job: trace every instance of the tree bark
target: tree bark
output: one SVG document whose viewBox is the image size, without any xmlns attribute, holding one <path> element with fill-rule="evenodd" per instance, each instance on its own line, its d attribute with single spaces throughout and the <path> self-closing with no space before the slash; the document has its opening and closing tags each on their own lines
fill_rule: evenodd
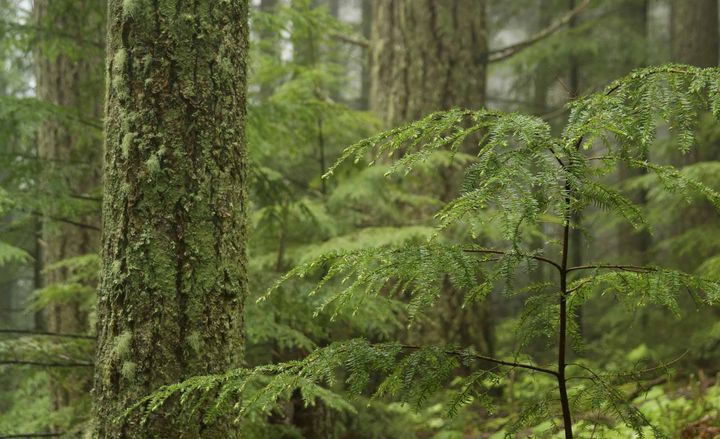
<svg viewBox="0 0 720 439">
<path fill-rule="evenodd" d="M 718 29 L 718 0 L 673 0 L 671 4 L 671 48 L 673 60 L 677 62 L 703 67 L 718 66 L 718 52 L 719 48 Z"/>
<path fill-rule="evenodd" d="M 487 60 L 481 56 L 488 51 L 485 24 L 485 0 L 371 0 L 370 74 L 369 103 L 371 111 L 380 116 L 386 126 L 390 127 L 418 119 L 431 112 L 449 109 L 453 107 L 482 108 L 485 103 L 486 70 Z M 494 352 L 494 328 L 490 301 L 462 308 L 462 292 L 454 291 L 449 283 L 445 281 L 444 293 L 431 313 L 434 325 L 415 332 L 409 338 L 422 337 L 424 342 L 433 341 L 479 347 L 484 353 Z M 447 182 L 445 192 L 440 198 L 448 199 L 456 187 L 457 175 L 443 169 L 441 177 Z"/>
<path fill-rule="evenodd" d="M 717 66 L 719 61 L 718 51 L 720 43 L 718 25 L 718 0 L 673 0 L 671 4 L 671 52 L 673 61 L 702 67 Z M 678 234 L 693 228 L 701 227 L 714 219 L 716 214 L 714 209 L 710 203 L 704 202 L 690 207 L 684 212 L 680 221 L 676 222 L 674 232 Z M 679 166 L 692 164 L 702 161 L 712 161 L 720 159 L 720 154 L 716 145 L 708 144 L 698 144 L 699 148 L 694 148 L 687 154 L 674 154 L 673 161 Z M 684 258 L 680 261 L 684 270 L 694 270 L 700 261 L 692 258 Z"/>
<path fill-rule="evenodd" d="M 99 235 L 96 230 L 48 220 L 52 216 L 71 216 L 76 222 L 99 226 L 100 216 L 95 205 L 78 206 L 80 211 L 67 212 L 66 202 L 70 194 L 87 194 L 97 190 L 101 179 L 101 156 L 102 146 L 100 134 L 56 118 L 48 118 L 40 127 L 37 134 L 38 157 L 41 161 L 40 196 L 49 197 L 43 209 L 44 217 L 40 232 L 42 247 L 37 253 L 43 256 L 36 270 L 67 259 L 99 251 Z M 39 30 L 36 52 L 36 91 L 38 99 L 55 105 L 84 119 L 99 119 L 101 110 L 103 51 L 94 48 L 87 49 L 81 54 L 65 39 L 62 46 L 53 35 L 57 31 L 77 38 L 103 42 L 105 15 L 104 2 L 91 0 L 36 0 L 33 4 L 34 21 Z M 50 401 L 53 411 L 67 410 L 88 394 L 92 385 L 92 375 L 86 370 L 77 369 L 69 372 L 70 376 L 58 377 L 54 374 L 50 374 Z M 50 304 L 45 310 L 44 317 L 47 331 L 59 333 L 86 333 L 89 327 L 87 311 L 82 310 L 80 297 Z M 38 285 L 64 284 L 72 273 L 67 269 L 44 269 L 41 279 L 37 279 Z M 64 164 L 74 160 L 89 162 L 89 167 L 71 167 Z M 86 414 L 70 415 L 72 423 Z"/>
<path fill-rule="evenodd" d="M 361 86 L 359 103 L 358 108 L 365 111 L 369 110 L 370 94 L 370 87 L 371 89 L 369 50 L 363 47 L 364 59 L 361 70 Z M 372 5 L 372 0 L 361 0 L 362 27 L 362 34 L 365 39 L 370 40 L 372 32 L 372 14 L 373 10 Z"/>
<path fill-rule="evenodd" d="M 370 109 L 381 117 L 387 126 L 391 126 L 417 119 L 430 112 L 457 107 L 478 108 L 484 106 L 486 78 L 486 60 L 480 55 L 486 53 L 487 41 L 485 27 L 485 0 L 373 0 L 372 7 L 370 61 L 371 68 Z"/>
<path fill-rule="evenodd" d="M 158 0 L 151 2 L 111 0 L 109 4 L 106 121 L 105 184 L 101 284 L 98 301 L 98 340 L 95 379 L 96 437 L 229 438 L 239 434 L 226 418 L 210 425 L 204 422 L 202 410 L 191 418 L 171 414 L 177 401 L 155 411 L 143 426 L 138 412 L 122 417 L 127 407 L 161 386 L 201 374 L 218 373 L 240 364 L 243 352 L 242 312 L 247 291 L 246 264 L 246 146 L 245 141 L 246 69 L 248 50 L 247 0 L 212 2 L 200 0 Z"/>
<path fill-rule="evenodd" d="M 647 230 L 636 231 L 629 223 L 623 222 L 617 228 L 617 239 L 618 261 L 626 263 L 645 264 L 651 244 L 651 236 Z M 621 6 L 620 10 L 623 20 L 623 25 L 633 32 L 633 37 L 639 40 L 646 39 L 648 27 L 648 1 L 626 0 Z M 620 164 L 618 168 L 620 182 L 643 175 L 647 172 L 643 169 L 633 168 Z M 642 207 L 646 202 L 646 193 L 644 189 L 638 188 L 626 194 L 632 201 Z M 626 61 L 626 73 L 646 63 L 644 55 L 639 63 L 631 58 Z"/>
</svg>

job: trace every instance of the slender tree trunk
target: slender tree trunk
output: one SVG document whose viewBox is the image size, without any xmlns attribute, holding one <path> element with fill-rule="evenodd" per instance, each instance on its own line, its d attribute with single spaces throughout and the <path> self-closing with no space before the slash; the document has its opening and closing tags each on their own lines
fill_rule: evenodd
<svg viewBox="0 0 720 439">
<path fill-rule="evenodd" d="M 485 25 L 485 0 L 372 0 L 372 26 L 370 55 L 371 63 L 370 109 L 380 116 L 388 127 L 417 119 L 430 112 L 457 107 L 478 108 L 484 106 L 486 78 L 486 61 L 481 55 L 486 52 L 487 43 Z"/>
<path fill-rule="evenodd" d="M 127 407 L 159 387 L 199 374 L 218 373 L 241 363 L 243 349 L 242 313 L 247 289 L 245 248 L 246 238 L 246 147 L 244 137 L 246 86 L 246 66 L 248 51 L 247 0 L 212 2 L 197 0 L 158 0 L 151 2 L 111 0 L 109 6 L 106 124 L 105 186 L 101 285 L 98 301 L 98 340 L 95 379 L 96 437 L 221 438 L 238 437 L 237 429 L 225 418 L 211 425 L 204 423 L 202 410 L 190 419 L 170 413 L 177 400 L 155 412 L 142 426 L 139 412 L 122 417 Z"/>
<path fill-rule="evenodd" d="M 36 27 L 49 30 L 40 33 L 36 53 L 37 97 L 81 118 L 100 120 L 103 55 L 102 50 L 86 47 L 82 56 L 69 49 L 58 51 L 57 41 L 53 39 L 53 32 L 62 32 L 81 39 L 103 42 L 105 11 L 103 0 L 35 0 L 32 6 Z M 45 204 L 44 213 L 51 217 L 55 216 L 68 217 L 80 223 L 99 226 L 100 218 L 95 205 L 79 206 L 81 212 L 67 212 L 69 195 L 92 193 L 100 185 L 102 144 L 100 134 L 56 118 L 50 118 L 41 125 L 37 135 L 38 155 L 42 165 L 39 196 L 50 200 Z M 35 279 L 40 285 L 64 284 L 72 273 L 67 269 L 51 269 L 51 265 L 66 259 L 97 252 L 99 248 L 99 235 L 96 230 L 45 220 L 40 231 L 44 248 L 39 248 L 37 253 L 43 257 L 37 261 L 36 271 L 45 266 L 42 279 Z M 90 392 L 92 379 L 88 370 L 78 369 L 70 372 L 70 376 L 60 377 L 50 374 L 50 399 L 53 411 L 67 410 Z M 61 333 L 83 333 L 88 331 L 88 315 L 81 308 L 81 298 L 71 298 L 48 306 L 44 315 L 47 331 Z M 75 168 L 64 164 L 76 160 L 88 162 L 89 167 Z"/>
<path fill-rule="evenodd" d="M 563 240 L 561 269 L 559 275 L 560 290 L 559 307 L 559 326 L 557 372 L 558 388 L 562 413 L 565 436 L 566 439 L 573 439 L 573 435 L 571 413 L 569 399 L 567 391 L 567 379 L 565 374 L 567 365 L 567 349 L 568 317 L 567 300 L 569 295 L 568 288 L 568 280 L 569 254 L 572 250 L 573 241 L 573 235 L 570 222 L 573 215 L 568 215 L 563 230 Z M 570 184 L 566 183 L 566 207 L 569 214 L 571 199 L 570 195 L 571 189 Z"/>
</svg>

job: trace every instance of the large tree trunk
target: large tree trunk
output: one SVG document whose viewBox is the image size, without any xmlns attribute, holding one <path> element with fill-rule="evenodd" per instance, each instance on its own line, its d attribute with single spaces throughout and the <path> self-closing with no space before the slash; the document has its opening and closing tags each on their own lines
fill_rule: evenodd
<svg viewBox="0 0 720 439">
<path fill-rule="evenodd" d="M 672 56 L 674 61 L 703 67 L 718 66 L 718 52 L 719 48 L 718 31 L 718 0 L 673 0 L 671 16 L 671 36 Z"/>
<path fill-rule="evenodd" d="M 703 67 L 718 66 L 719 33 L 718 24 L 718 0 L 673 0 L 671 4 L 671 52 L 673 61 Z M 674 233 L 679 234 L 694 228 L 699 228 L 717 219 L 716 212 L 710 203 L 705 202 L 698 205 L 692 206 L 684 212 L 681 219 L 675 223 Z M 672 160 L 678 165 L 689 165 L 702 161 L 712 161 L 720 159 L 720 149 L 717 145 L 705 143 L 693 149 L 688 153 L 681 156 L 677 153 Z M 681 258 L 681 267 L 686 270 L 694 270 L 705 255 L 698 255 L 694 258 Z"/>
<path fill-rule="evenodd" d="M 478 108 L 484 106 L 486 66 L 485 0 L 373 0 L 370 58 L 371 70 L 370 107 L 389 126 L 417 119 L 429 112 L 457 107 Z"/>
<path fill-rule="evenodd" d="M 671 53 L 673 61 L 702 67 L 710 67 L 717 66 L 719 61 L 718 56 L 720 41 L 719 37 L 718 0 L 673 0 L 671 4 Z M 693 149 L 690 153 L 681 160 L 688 164 L 702 160 L 715 160 L 720 156 L 717 152 L 697 149 Z"/>
<path fill-rule="evenodd" d="M 227 438 L 238 436 L 234 427 L 224 419 L 208 426 L 199 412 L 193 420 L 171 414 L 167 406 L 155 412 L 143 426 L 137 413 L 121 417 L 128 406 L 160 387 L 198 374 L 219 373 L 240 363 L 243 351 L 242 313 L 246 294 L 246 148 L 244 136 L 248 42 L 248 0 L 213 2 L 198 0 L 161 0 L 150 2 L 111 0 L 109 6 L 106 124 L 105 185 L 101 285 L 98 302 L 98 339 L 95 381 L 97 437 Z"/>
<path fill-rule="evenodd" d="M 47 267 L 66 259 L 97 252 L 99 248 L 99 233 L 92 228 L 73 225 L 66 222 L 53 222 L 53 217 L 64 217 L 78 223 L 99 227 L 100 220 L 97 206 L 92 201 L 83 203 L 68 211 L 69 199 L 95 192 L 100 183 L 102 147 L 100 132 L 56 118 L 50 118 L 43 123 L 37 133 L 38 156 L 42 164 L 40 196 L 50 201 L 44 204 L 45 220 L 42 225 L 41 235 L 44 246 L 41 252 L 43 266 Z M 34 19 L 37 27 L 46 31 L 40 32 L 36 52 L 37 97 L 83 119 L 99 120 L 101 111 L 103 51 L 84 42 L 82 55 L 73 52 L 73 44 L 83 41 L 103 45 L 105 11 L 104 2 L 95 0 L 36 0 L 33 4 Z M 45 311 L 47 330 L 60 333 L 83 333 L 88 331 L 88 315 L 81 308 L 81 297 L 52 303 Z M 88 371 L 79 369 L 70 372 L 72 376 L 60 378 L 51 373 L 50 398 L 53 410 L 67 409 L 90 392 L 92 378 Z M 55 269 L 46 268 L 41 283 L 45 285 L 65 283 L 71 274 L 67 268 Z M 74 162 L 84 162 L 86 166 L 68 166 Z M 58 33 L 65 35 L 65 40 L 58 41 Z"/>
<path fill-rule="evenodd" d="M 386 126 L 393 126 L 417 119 L 429 113 L 454 107 L 481 108 L 485 102 L 487 38 L 485 24 L 485 0 L 372 0 L 370 60 L 370 110 L 381 117 Z M 409 336 L 419 338 L 418 342 L 456 343 L 468 346 L 476 345 L 491 356 L 494 350 L 494 330 L 490 301 L 476 306 L 462 307 L 462 293 L 453 290 L 447 281 L 445 292 L 430 316 L 435 324 Z M 442 198 L 448 198 L 455 188 L 457 174 L 443 170 L 443 177 L 448 183 Z"/>
<path fill-rule="evenodd" d="M 651 236 L 647 230 L 636 231 L 628 222 L 621 222 L 617 230 L 617 247 L 619 260 L 631 264 L 646 264 L 651 242 Z M 633 33 L 633 38 L 639 41 L 647 38 L 648 24 L 648 9 L 649 5 L 647 0 L 625 0 L 620 9 L 623 25 Z M 646 174 L 645 169 L 633 168 L 620 164 L 618 175 L 621 182 Z M 646 191 L 640 187 L 626 194 L 635 203 L 642 206 L 646 203 Z M 645 55 L 639 62 L 635 59 L 627 59 L 624 74 L 644 63 Z"/>
</svg>

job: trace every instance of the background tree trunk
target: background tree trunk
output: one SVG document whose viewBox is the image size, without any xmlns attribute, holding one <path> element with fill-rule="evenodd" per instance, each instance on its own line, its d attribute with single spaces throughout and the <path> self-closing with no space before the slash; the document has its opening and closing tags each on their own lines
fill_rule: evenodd
<svg viewBox="0 0 720 439">
<path fill-rule="evenodd" d="M 718 13 L 718 0 L 673 0 L 671 4 L 671 54 L 673 62 L 683 63 L 703 67 L 717 66 L 719 61 L 718 51 L 720 43 Z M 678 223 L 674 225 L 674 233 L 680 234 L 694 228 L 703 227 L 717 221 L 717 212 L 708 202 L 702 202 L 688 208 Z M 708 142 L 698 145 L 685 154 L 675 154 L 672 160 L 676 166 L 689 165 L 702 161 L 712 161 L 720 159 L 720 146 Z M 684 258 L 681 262 L 685 270 L 695 270 L 699 261 L 692 258 Z"/>
<path fill-rule="evenodd" d="M 370 110 L 379 116 L 388 127 L 418 119 L 429 113 L 454 107 L 481 108 L 485 103 L 487 37 L 485 21 L 485 0 L 372 0 L 370 62 Z M 411 337 L 422 337 L 424 342 L 457 343 L 468 346 L 476 345 L 491 356 L 494 350 L 494 329 L 490 299 L 480 305 L 462 307 L 463 297 L 446 282 L 446 291 L 432 312 L 432 319 L 436 325 L 426 328 L 421 334 L 415 333 Z M 446 198 L 451 195 L 458 176 L 443 169 L 443 178 L 448 182 Z"/>
<path fill-rule="evenodd" d="M 388 127 L 419 118 L 430 112 L 457 107 L 478 108 L 484 106 L 486 78 L 486 60 L 484 56 L 487 44 L 485 25 L 485 0 L 373 0 L 372 6 L 370 62 L 371 66 L 370 109 L 381 117 Z"/>
<path fill-rule="evenodd" d="M 236 429 L 223 419 L 210 426 L 204 423 L 201 412 L 192 419 L 158 411 L 141 427 L 138 413 L 115 422 L 133 402 L 162 386 L 199 374 L 218 373 L 239 364 L 243 350 L 242 314 L 246 292 L 246 147 L 244 138 L 248 39 L 248 1 L 217 2 L 168 0 L 152 2 L 111 0 L 109 5 L 108 60 L 108 92 L 106 108 L 106 140 L 102 283 L 98 303 L 98 340 L 95 381 L 97 437 L 137 437 L 236 438 Z"/>
<path fill-rule="evenodd" d="M 718 0 L 673 0 L 671 4 L 672 9 L 671 16 L 671 49 L 673 60 L 676 62 L 694 65 L 702 67 L 709 67 L 718 65 L 718 52 L 719 48 L 718 41 Z"/>
<path fill-rule="evenodd" d="M 719 62 L 719 41 L 718 0 L 673 0 L 671 4 L 671 51 L 672 61 L 702 67 L 708 67 L 717 66 Z M 683 161 L 688 164 L 701 160 L 713 160 L 720 156 L 720 153 L 693 149 L 691 153 L 686 156 Z M 701 157 L 703 153 L 708 157 Z"/>
<path fill-rule="evenodd" d="M 651 243 L 651 236 L 647 230 L 636 231 L 628 222 L 621 222 L 617 230 L 618 261 L 634 264 L 646 264 L 648 257 L 648 253 Z M 647 0 L 628 0 L 623 3 L 620 10 L 623 18 L 623 23 L 634 35 L 634 39 L 639 40 L 646 39 L 648 28 L 648 9 L 649 5 Z M 620 182 L 646 174 L 646 170 L 626 166 L 621 164 L 618 169 Z M 633 202 L 643 207 L 646 203 L 646 190 L 638 188 L 627 194 Z M 638 64 L 637 59 L 626 59 L 626 74 Z"/>
<path fill-rule="evenodd" d="M 35 25 L 40 29 L 36 53 L 36 91 L 38 99 L 56 105 L 80 118 L 99 121 L 102 107 L 102 77 L 103 53 L 102 49 L 88 48 L 83 54 L 72 52 L 78 48 L 61 46 L 53 34 L 61 32 L 79 40 L 87 40 L 102 44 L 104 35 L 105 13 L 104 1 L 88 0 L 36 0 L 33 4 Z M 54 117 L 45 121 L 37 132 L 38 156 L 42 164 L 40 197 L 51 201 L 45 204 L 44 213 L 51 217 L 69 217 L 76 222 L 100 227 L 99 213 L 92 201 L 79 206 L 80 212 L 68 212 L 67 200 L 74 196 L 93 193 L 100 185 L 102 146 L 100 133 Z M 38 270 L 66 259 L 97 252 L 99 248 L 99 233 L 95 230 L 45 218 L 40 233 L 44 248 L 37 252 L 42 256 Z M 53 411 L 74 407 L 78 400 L 89 393 L 92 383 L 91 374 L 86 370 L 78 369 L 70 372 L 72 376 L 58 379 L 54 374 L 50 374 L 50 399 Z M 71 299 L 51 304 L 45 311 L 47 330 L 58 333 L 85 333 L 89 330 L 87 312 L 81 309 L 80 298 Z M 46 268 L 38 285 L 50 285 L 66 282 L 71 274 L 67 268 L 57 269 Z M 67 162 L 83 161 L 88 166 L 76 167 L 67 166 Z"/>
</svg>

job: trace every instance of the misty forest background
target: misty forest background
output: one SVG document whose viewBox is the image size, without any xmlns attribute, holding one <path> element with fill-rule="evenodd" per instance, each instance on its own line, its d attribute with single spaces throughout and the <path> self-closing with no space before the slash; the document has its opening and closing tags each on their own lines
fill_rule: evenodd
<svg viewBox="0 0 720 439">
<path fill-rule="evenodd" d="M 720 436 L 720 296 L 720 196 L 719 25 L 717 0 L 265 0 L 227 2 L 116 0 L 0 0 L 0 437 L 208 437 L 354 439 L 558 437 L 632 437 L 711 438 Z"/>
</svg>

